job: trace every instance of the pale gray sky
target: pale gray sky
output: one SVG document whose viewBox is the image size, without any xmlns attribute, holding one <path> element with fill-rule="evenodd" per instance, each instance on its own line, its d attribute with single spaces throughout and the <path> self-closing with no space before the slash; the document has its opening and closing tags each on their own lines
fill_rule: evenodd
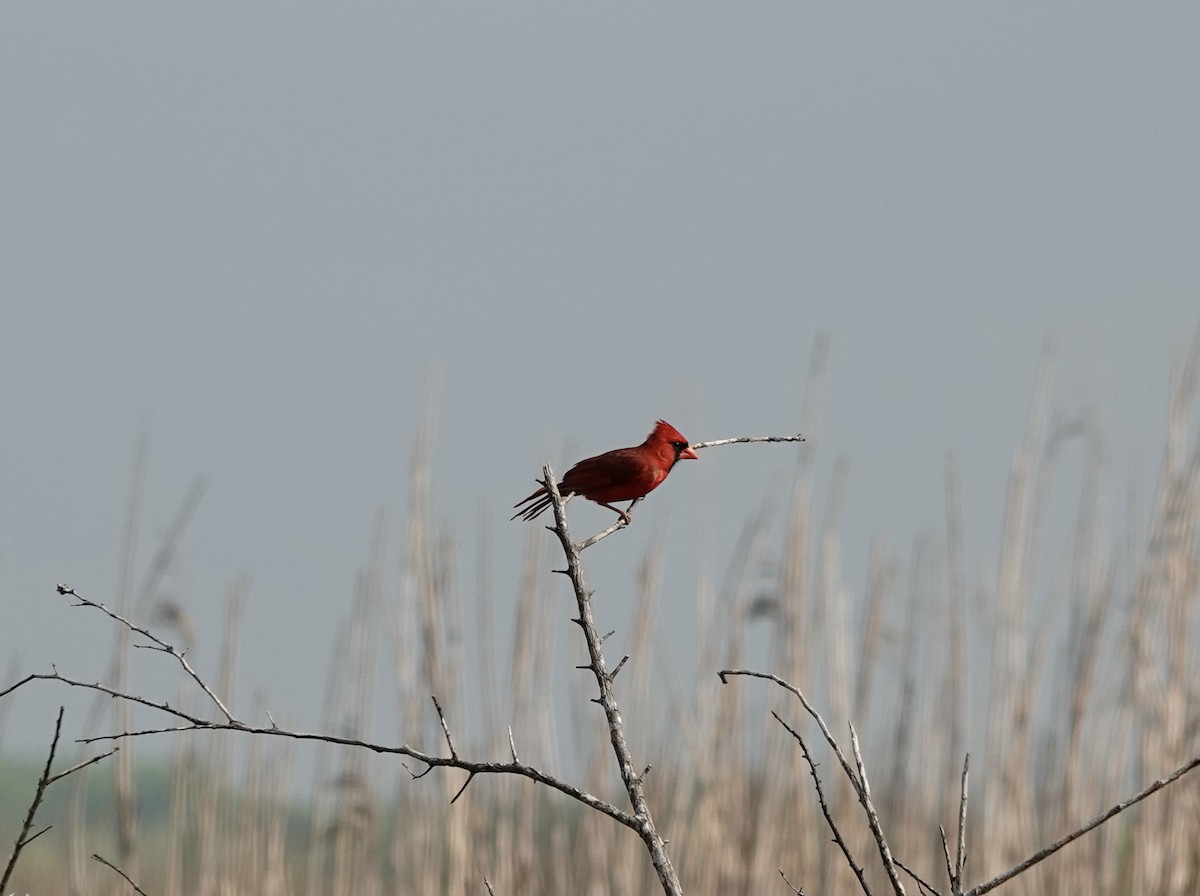
<svg viewBox="0 0 1200 896">
<path fill-rule="evenodd" d="M 248 576 L 245 684 L 311 725 L 336 623 L 345 617 L 380 508 L 394 514 L 391 570 L 399 553 L 410 451 L 430 382 L 437 383 L 435 507 L 463 544 L 462 585 L 470 592 L 480 515 L 492 529 L 497 623 L 507 633 L 526 526 L 508 521 L 509 506 L 530 490 L 549 444 L 573 458 L 639 441 L 661 415 L 692 439 L 797 431 L 806 368 L 818 333 L 829 337 L 827 389 L 813 443 L 822 498 L 838 457 L 851 461 L 843 523 L 846 582 L 861 585 L 869 538 L 883 535 L 902 557 L 919 533 L 942 528 L 944 457 L 953 450 L 962 462 L 972 583 L 987 578 L 996 559 L 1009 461 L 1023 428 L 1043 341 L 1059 345 L 1054 406 L 1068 416 L 1097 406 L 1110 427 L 1117 506 L 1133 469 L 1148 484 L 1160 457 L 1171 355 L 1200 322 L 1200 5 L 1184 3 L 711 4 L 3 3 L 0 13 L 0 670 L 19 653 L 22 669 L 98 674 L 110 631 L 51 596 L 59 580 L 106 601 L 115 587 L 133 455 L 143 428 L 150 432 L 141 567 L 196 474 L 209 484 L 168 583 L 203 627 L 198 656 L 212 661 L 226 586 Z M 784 446 L 747 446 L 703 453 L 650 499 L 631 528 L 591 557 L 611 628 L 627 625 L 631 574 L 659 515 L 669 515 L 667 616 L 688 631 L 697 531 L 711 530 L 718 569 L 773 478 L 786 482 L 796 454 Z M 21 708 L 42 739 L 53 718 L 29 697 Z M 573 504 L 579 531 L 608 522 L 608 512 Z"/>
</svg>

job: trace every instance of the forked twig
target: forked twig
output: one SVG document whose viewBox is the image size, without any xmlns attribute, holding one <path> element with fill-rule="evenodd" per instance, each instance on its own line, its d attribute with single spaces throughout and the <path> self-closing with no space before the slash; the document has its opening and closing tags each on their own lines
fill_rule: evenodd
<svg viewBox="0 0 1200 896">
<path fill-rule="evenodd" d="M 136 645 L 165 653 L 176 659 L 188 675 L 215 704 L 224 716 L 227 722 L 233 722 L 234 717 L 226 706 L 199 676 L 187 660 L 184 652 L 179 651 L 172 645 L 156 636 L 146 629 L 138 626 L 102 604 L 88 599 L 80 595 L 70 586 L 59 584 L 56 591 L 61 595 L 73 597 L 78 602 L 76 606 L 90 607 L 99 610 L 131 631 L 144 637 L 151 641 L 152 645 Z"/>
<path fill-rule="evenodd" d="M 116 746 L 106 752 L 79 763 L 57 774 L 51 774 L 51 769 L 60 739 L 64 711 L 64 707 L 60 706 L 57 714 L 54 731 L 45 764 L 36 786 L 34 796 L 28 808 L 12 852 L 0 880 L 0 893 L 5 893 L 9 881 L 14 871 L 18 859 L 24 848 L 50 829 L 50 825 L 34 833 L 30 834 L 37 812 L 40 807 L 47 789 L 51 784 L 99 761 L 116 752 Z M 5 694 L 13 690 L 16 687 L 5 690 Z"/>
</svg>

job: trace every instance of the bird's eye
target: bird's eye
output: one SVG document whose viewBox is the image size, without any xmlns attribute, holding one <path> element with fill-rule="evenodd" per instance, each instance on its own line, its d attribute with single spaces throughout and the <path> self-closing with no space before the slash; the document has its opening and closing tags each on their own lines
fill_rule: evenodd
<svg viewBox="0 0 1200 896">
<path fill-rule="evenodd" d="M 671 443 L 676 452 L 679 453 L 687 448 L 687 443 L 680 441 L 675 441 Z"/>
</svg>

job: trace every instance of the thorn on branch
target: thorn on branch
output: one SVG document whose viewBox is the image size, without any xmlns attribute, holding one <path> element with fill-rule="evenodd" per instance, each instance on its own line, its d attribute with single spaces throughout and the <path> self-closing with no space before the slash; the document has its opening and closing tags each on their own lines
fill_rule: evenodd
<svg viewBox="0 0 1200 896">
<path fill-rule="evenodd" d="M 427 766 L 427 768 L 419 772 L 415 772 L 409 767 L 407 763 L 402 762 L 401 765 L 410 775 L 413 780 L 417 780 L 424 777 L 433 769 L 432 765 Z"/>
<path fill-rule="evenodd" d="M 475 776 L 475 772 L 471 771 L 468 775 L 467 779 L 449 802 L 452 806 L 464 792 Z"/>
<path fill-rule="evenodd" d="M 435 706 L 436 712 L 446 740 L 452 759 L 458 760 L 458 754 L 453 744 L 449 729 L 441 707 L 435 695 L 430 695 Z"/>
<path fill-rule="evenodd" d="M 626 662 L 631 657 L 627 654 L 625 654 L 613 670 L 609 675 L 610 682 L 615 679 L 615 678 Z"/>
<path fill-rule="evenodd" d="M 20 843 L 20 847 L 23 848 L 27 846 L 43 834 L 50 830 L 54 825 L 47 825 L 47 826 L 25 839 Z"/>
<path fill-rule="evenodd" d="M 615 635 L 615 630 L 614 630 L 607 633 L 600 637 L 600 643 L 602 644 L 608 640 L 614 633 Z"/>
</svg>

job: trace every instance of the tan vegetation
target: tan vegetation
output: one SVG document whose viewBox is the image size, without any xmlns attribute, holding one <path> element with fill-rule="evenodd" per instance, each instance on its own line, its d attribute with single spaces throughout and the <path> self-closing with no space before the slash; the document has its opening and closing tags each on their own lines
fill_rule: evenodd
<svg viewBox="0 0 1200 896">
<path fill-rule="evenodd" d="M 719 680 L 719 669 L 745 667 L 776 674 L 802 688 L 843 743 L 850 721 L 860 732 L 875 805 L 895 857 L 946 893 L 941 824 L 954 842 L 964 753 L 972 749 L 966 884 L 985 881 L 1200 753 L 1196 603 L 1200 596 L 1200 444 L 1193 421 L 1200 351 L 1182 361 L 1173 387 L 1162 468 L 1148 509 L 1134 501 L 1119 541 L 1109 534 L 1111 476 L 1102 429 L 1090 418 L 1068 428 L 1051 419 L 1048 369 L 1040 377 L 1028 429 L 1015 454 L 995 581 L 968 585 L 961 527 L 961 489 L 953 459 L 946 466 L 946 529 L 918 542 L 906 567 L 877 545 L 860 594 L 846 586 L 839 559 L 838 482 L 823 513 L 813 504 L 812 441 L 802 449 L 782 528 L 775 524 L 774 495 L 749 522 L 718 583 L 702 575 L 696 599 L 700 623 L 698 675 L 681 686 L 654 672 L 663 559 L 649 537 L 628 642 L 632 660 L 615 685 L 634 757 L 653 764 L 645 792 L 687 894 L 792 893 L 786 881 L 812 895 L 859 892 L 859 883 L 831 839 L 801 750 L 771 712 L 808 736 L 832 817 L 875 892 L 891 891 L 854 793 L 793 696 L 750 678 Z M 643 845 L 629 829 L 547 787 L 514 775 L 484 775 L 452 802 L 467 776 L 454 770 L 400 773 L 401 756 L 224 731 L 176 734 L 168 822 L 148 830 L 131 808 L 132 765 L 117 773 L 110 827 L 75 808 L 26 851 L 9 891 L 88 894 L 134 892 L 92 853 L 102 853 L 150 894 L 469 894 L 632 894 L 660 890 Z M 424 435 L 416 450 L 401 585 L 385 587 L 383 528 L 334 654 L 320 731 L 354 739 L 370 738 L 380 688 L 397 708 L 396 741 L 435 751 L 447 743 L 429 695 L 437 695 L 451 729 L 477 704 L 484 737 L 454 736 L 459 753 L 504 762 L 512 751 L 614 804 L 626 806 L 603 719 L 578 671 L 555 667 L 555 641 L 576 635 L 542 628 L 560 588 L 544 530 L 532 526 L 514 620 L 495 619 L 489 590 L 465 608 L 456 583 L 462 558 L 452 535 L 436 529 L 428 492 Z M 1001 888 L 1004 894 L 1188 894 L 1200 891 L 1200 783 L 1188 777 L 1103 825 Z M 1068 438 L 1087 456 L 1074 521 L 1065 535 L 1046 529 L 1049 494 L 1063 485 L 1058 463 Z M 234 589 L 217 694 L 234 694 L 240 594 Z M 543 682 L 572 674 L 580 691 L 565 720 L 557 717 Z M 298 749 L 316 750 L 307 800 L 297 800 L 290 772 Z M 766 625 L 771 633 L 769 657 L 746 655 Z M 463 629 L 479 627 L 478 656 L 465 657 Z M 177 704 L 193 712 L 197 689 L 184 679 Z M 563 761 L 564 743 L 591 745 L 576 761 Z M 139 741 L 126 738 L 120 755 L 131 764 Z M 467 684 L 476 666 L 483 686 Z M 2 819 L 14 836 L 20 819 Z"/>
</svg>

